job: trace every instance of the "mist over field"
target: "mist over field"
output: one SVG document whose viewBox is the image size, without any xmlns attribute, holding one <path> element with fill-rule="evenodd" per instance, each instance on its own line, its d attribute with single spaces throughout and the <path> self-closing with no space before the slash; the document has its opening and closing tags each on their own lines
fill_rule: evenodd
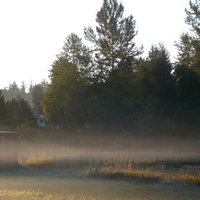
<svg viewBox="0 0 200 200">
<path fill-rule="evenodd" d="M 29 199 L 54 200 L 74 199 L 109 200 L 145 200 L 168 199 L 175 200 L 200 199 L 200 101 L 200 43 L 199 25 L 200 17 L 200 1 L 189 2 L 189 9 L 185 10 L 185 23 L 191 27 L 190 32 L 182 33 L 179 40 L 174 45 L 177 49 L 178 56 L 175 61 L 171 60 L 170 53 L 162 42 L 152 45 L 146 57 L 142 56 L 144 49 L 143 45 L 138 46 L 135 38 L 138 33 L 134 15 L 124 16 L 124 4 L 115 0 L 104 0 L 94 19 L 96 26 L 83 27 L 84 41 L 75 32 L 68 35 L 60 52 L 52 63 L 49 70 L 49 81 L 44 80 L 34 86 L 31 80 L 29 89 L 23 81 L 20 87 L 15 81 L 6 88 L 0 91 L 0 199 L 25 200 Z M 160 32 L 161 27 L 157 27 L 153 32 Z"/>
<path fill-rule="evenodd" d="M 38 160 L 42 155 L 46 158 L 50 157 L 56 162 L 69 160 L 69 166 L 71 161 L 79 161 L 78 166 L 66 168 L 59 168 L 55 162 L 53 167 L 38 168 L 37 166 L 33 166 L 29 167 L 21 165 L 17 171 L 8 170 L 0 171 L 0 198 L 9 197 L 16 197 L 12 199 L 43 199 L 47 200 L 58 199 L 69 199 L 73 200 L 77 199 L 106 200 L 122 199 L 131 200 L 137 199 L 141 200 L 158 199 L 186 200 L 190 198 L 196 199 L 200 196 L 199 191 L 197 186 L 183 186 L 183 185 L 159 183 L 154 182 L 150 183 L 133 181 L 132 182 L 119 180 L 105 180 L 89 178 L 85 175 L 86 171 L 89 166 L 83 168 L 79 166 L 80 160 L 89 160 L 98 163 L 107 159 L 119 161 L 120 160 L 129 160 L 138 162 L 140 161 L 158 159 L 174 159 L 179 161 L 190 158 L 198 158 L 199 154 L 200 146 L 199 140 L 195 139 L 188 139 L 172 137 L 165 137 L 161 138 L 155 137 L 148 137 L 144 138 L 128 134 L 102 134 L 82 132 L 80 133 L 74 133 L 58 131 L 33 131 L 30 135 L 23 134 L 18 141 L 18 161 L 25 160 L 34 156 Z"/>
<path fill-rule="evenodd" d="M 174 159 L 195 158 L 199 156 L 200 146 L 200 142 L 198 139 L 194 139 L 167 137 L 160 138 L 156 137 L 149 137 L 144 138 L 132 135 L 112 135 L 85 134 L 85 133 L 76 135 L 68 134 L 63 138 L 59 138 L 59 134 L 55 132 L 55 135 L 51 141 L 45 141 L 45 139 L 39 139 L 35 142 L 24 143 L 22 142 L 19 146 L 19 150 L 18 155 L 24 158 L 31 155 L 31 154 L 36 155 L 44 153 L 45 154 L 54 157 L 58 159 L 79 159 L 80 157 L 84 158 L 97 159 L 109 157 L 115 159 L 120 159 L 124 157 L 135 160 L 162 159 Z"/>
</svg>

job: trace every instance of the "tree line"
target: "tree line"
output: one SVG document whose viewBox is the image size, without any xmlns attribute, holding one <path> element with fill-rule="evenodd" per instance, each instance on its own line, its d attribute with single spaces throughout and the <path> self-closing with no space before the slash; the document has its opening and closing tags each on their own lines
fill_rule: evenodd
<svg viewBox="0 0 200 200">
<path fill-rule="evenodd" d="M 32 100 L 36 103 L 32 106 L 35 115 L 40 112 L 44 113 L 49 123 L 60 124 L 67 126 L 78 125 L 82 125 L 87 122 L 92 123 L 121 123 L 133 120 L 138 116 L 147 115 L 152 115 L 163 116 L 169 118 L 180 118 L 184 116 L 194 119 L 198 119 L 200 111 L 200 34 L 199 19 L 200 21 L 200 1 L 190 2 L 190 9 L 186 11 L 186 22 L 191 28 L 191 33 L 182 33 L 180 40 L 174 44 L 178 51 L 178 55 L 174 63 L 171 62 L 169 53 L 164 44 L 160 43 L 151 47 L 146 58 L 142 58 L 143 47 L 137 47 L 135 40 L 137 35 L 136 22 L 133 16 L 124 17 L 124 5 L 116 0 L 104 0 L 102 5 L 96 16 L 96 25 L 95 29 L 91 27 L 85 27 L 84 30 L 85 39 L 88 45 L 84 44 L 81 38 L 77 34 L 72 33 L 67 37 L 62 50 L 57 56 L 57 58 L 53 63 L 50 72 L 50 83 L 33 88 L 41 92 L 35 92 Z"/>
<path fill-rule="evenodd" d="M 33 85 L 31 82 L 28 91 L 26 91 L 26 87 L 24 82 L 21 83 L 23 84 L 19 87 L 16 82 L 10 83 L 8 88 L 6 89 L 0 90 L 0 125 L 13 126 L 22 125 L 27 123 L 28 124 L 35 124 L 37 116 L 37 115 L 42 113 L 42 109 L 40 105 L 40 103 L 44 96 L 47 85 L 47 83 L 44 79 L 41 83 Z"/>
</svg>

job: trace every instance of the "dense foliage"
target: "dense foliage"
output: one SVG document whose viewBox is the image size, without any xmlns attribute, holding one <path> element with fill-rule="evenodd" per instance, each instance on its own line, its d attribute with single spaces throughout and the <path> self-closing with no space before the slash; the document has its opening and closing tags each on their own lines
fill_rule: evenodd
<svg viewBox="0 0 200 200">
<path fill-rule="evenodd" d="M 48 84 L 44 81 L 43 81 L 39 84 L 33 85 L 31 84 L 27 93 L 26 88 L 26 87 L 24 83 L 23 82 L 20 88 L 14 81 L 13 83 L 9 85 L 8 89 L 3 89 L 5 90 L 0 91 L 0 125 L 13 126 L 25 124 L 35 124 L 37 115 L 43 113 L 40 103 L 44 96 L 47 85 Z"/>
<path fill-rule="evenodd" d="M 35 118 L 30 105 L 28 101 L 27 101 L 22 98 L 15 99 L 9 100 L 5 100 L 5 99 L 0 92 L 0 124 L 12 126 L 14 126 L 25 123 L 27 121 L 35 121 Z"/>
<path fill-rule="evenodd" d="M 177 60 L 175 64 L 171 63 L 169 53 L 163 44 L 153 45 L 146 59 L 139 57 L 142 52 L 142 47 L 137 48 L 134 41 L 137 31 L 135 30 L 136 22 L 132 15 L 127 17 L 123 17 L 124 11 L 123 5 L 115 0 L 104 0 L 102 7 L 97 13 L 96 18 L 97 25 L 95 29 L 89 27 L 84 29 L 85 39 L 91 44 L 90 48 L 83 44 L 81 39 L 77 35 L 72 33 L 66 40 L 63 50 L 56 61 L 53 63 L 51 73 L 51 82 L 48 87 L 47 94 L 42 103 L 43 109 L 48 119 L 56 123 L 70 124 L 77 123 L 82 124 L 88 122 L 119 122 L 132 120 L 140 114 L 154 114 L 169 117 L 179 116 L 180 113 L 187 113 L 188 109 L 192 110 L 198 113 L 200 107 L 199 102 L 200 91 L 199 86 L 200 81 L 198 72 L 197 55 L 198 48 L 193 45 L 197 39 L 198 33 L 198 23 L 193 23 L 196 19 L 195 15 L 199 14 L 195 9 L 199 8 L 198 3 L 194 4 L 190 3 L 192 12 L 186 10 L 187 18 L 186 22 L 193 26 L 194 36 L 188 37 L 188 33 L 182 35 L 180 43 L 176 43 L 179 52 Z"/>
<path fill-rule="evenodd" d="M 124 6 L 116 0 L 104 0 L 102 6 L 96 16 L 96 25 L 95 29 L 89 27 L 84 29 L 85 38 L 88 45 L 87 47 L 76 34 L 72 33 L 66 39 L 62 51 L 52 65 L 50 72 L 50 83 L 43 83 L 30 87 L 29 92 L 32 96 L 31 106 L 32 106 L 35 116 L 43 112 L 46 116 L 46 120 L 50 123 L 68 125 L 81 125 L 93 123 L 114 123 L 116 124 L 133 121 L 137 116 L 152 115 L 166 117 L 168 120 L 172 118 L 188 118 L 198 120 L 200 111 L 200 61 L 199 57 L 200 49 L 200 29 L 199 25 L 200 17 L 200 1 L 190 2 L 190 10 L 186 10 L 186 22 L 191 28 L 191 33 L 183 33 L 180 38 L 180 41 L 175 44 L 178 50 L 178 55 L 175 63 L 171 62 L 169 53 L 162 43 L 152 46 L 146 58 L 140 57 L 142 53 L 143 47 L 136 47 L 135 38 L 137 36 L 136 23 L 132 15 L 124 18 Z M 20 98 L 6 103 L 2 95 L 0 99 L 1 118 L 5 117 L 5 106 L 21 102 Z M 14 83 L 11 88 L 14 92 L 17 89 Z M 25 87 L 21 87 L 22 94 Z"/>
</svg>

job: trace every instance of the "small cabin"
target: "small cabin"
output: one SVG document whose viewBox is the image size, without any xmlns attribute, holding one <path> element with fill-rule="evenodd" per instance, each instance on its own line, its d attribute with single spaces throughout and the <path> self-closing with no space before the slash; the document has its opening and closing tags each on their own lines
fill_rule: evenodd
<svg viewBox="0 0 200 200">
<path fill-rule="evenodd" d="M 16 132 L 4 131 L 0 131 L 0 169 L 14 167 L 18 166 L 17 155 L 17 140 L 18 140 Z"/>
</svg>

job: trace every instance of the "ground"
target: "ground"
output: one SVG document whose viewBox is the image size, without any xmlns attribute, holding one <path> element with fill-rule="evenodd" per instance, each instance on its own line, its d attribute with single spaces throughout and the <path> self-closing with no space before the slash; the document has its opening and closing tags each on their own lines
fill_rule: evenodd
<svg viewBox="0 0 200 200">
<path fill-rule="evenodd" d="M 178 183 L 174 183 L 134 180 L 129 181 L 117 179 L 105 179 L 91 177 L 87 176 L 87 169 L 93 167 L 99 167 L 107 159 L 114 160 L 130 160 L 138 162 L 153 160 L 158 161 L 162 159 L 169 160 L 176 160 L 178 164 L 183 164 L 187 159 L 192 159 L 199 163 L 200 140 L 197 138 L 179 138 L 171 136 L 159 137 L 142 137 L 139 135 L 121 134 L 93 133 L 85 131 L 76 132 L 76 133 L 61 131 L 49 131 L 33 130 L 29 132 L 18 132 L 20 138 L 18 142 L 18 159 L 20 163 L 20 167 L 16 169 L 1 170 L 0 183 L 0 199 L 11 199 L 15 200 L 24 199 L 43 199 L 47 200 L 56 199 L 95 199 L 99 200 L 106 199 L 114 200 L 119 199 L 135 200 L 164 199 L 177 200 L 200 199 L 200 192 L 198 186 L 192 184 Z"/>
</svg>

